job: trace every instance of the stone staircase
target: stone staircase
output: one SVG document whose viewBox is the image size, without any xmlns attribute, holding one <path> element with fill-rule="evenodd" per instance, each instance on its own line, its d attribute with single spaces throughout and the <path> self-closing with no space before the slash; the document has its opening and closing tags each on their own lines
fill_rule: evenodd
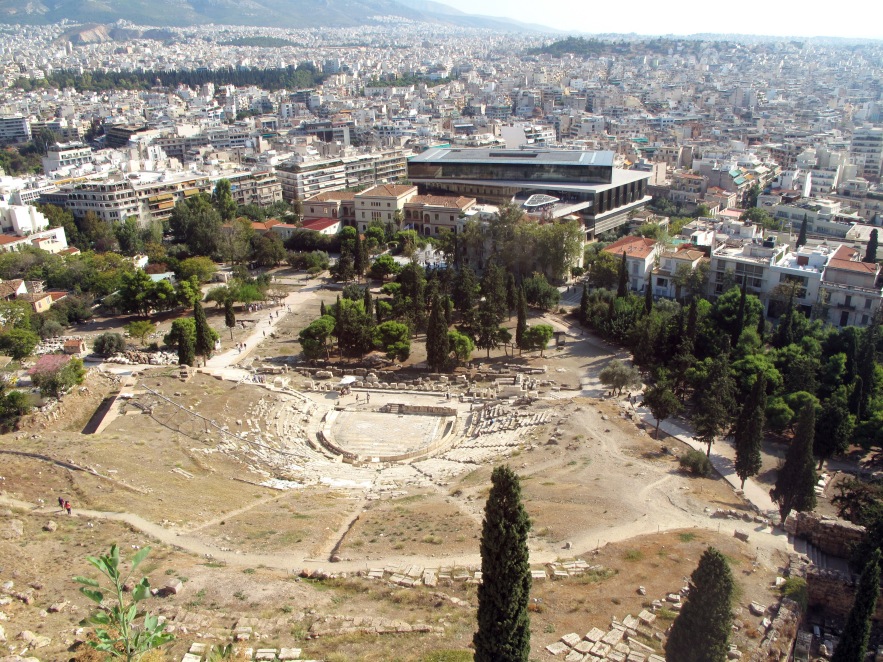
<svg viewBox="0 0 883 662">
<path fill-rule="evenodd" d="M 808 558 L 812 564 L 821 569 L 828 569 L 843 572 L 848 572 L 848 564 L 847 560 L 826 554 L 805 539 L 788 534 L 788 542 L 793 548 L 795 552 Z"/>
</svg>

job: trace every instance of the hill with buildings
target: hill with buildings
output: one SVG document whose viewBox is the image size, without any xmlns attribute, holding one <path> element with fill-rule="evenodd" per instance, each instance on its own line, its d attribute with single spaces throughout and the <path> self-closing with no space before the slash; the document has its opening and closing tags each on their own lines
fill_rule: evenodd
<svg viewBox="0 0 883 662">
<path fill-rule="evenodd" d="M 55 23 L 65 19 L 79 23 L 112 23 L 123 19 L 140 25 L 177 26 L 216 24 L 295 28 L 360 26 L 378 22 L 378 17 L 396 17 L 435 24 L 509 31 L 553 32 L 553 30 L 523 23 L 504 18 L 467 14 L 440 3 L 423 0 L 252 0 L 124 0 L 112 3 L 87 0 L 0 0 L 0 22 L 31 24 Z"/>
</svg>

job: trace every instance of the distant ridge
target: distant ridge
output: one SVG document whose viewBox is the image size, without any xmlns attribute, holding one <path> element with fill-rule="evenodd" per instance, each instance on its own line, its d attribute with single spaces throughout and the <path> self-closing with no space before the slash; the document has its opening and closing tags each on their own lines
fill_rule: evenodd
<svg viewBox="0 0 883 662">
<path fill-rule="evenodd" d="M 505 18 L 468 14 L 432 0 L 0 0 L 0 23 L 39 24 L 53 23 L 66 19 L 77 23 L 108 24 L 123 20 L 137 24 L 161 27 L 213 24 L 290 28 L 353 27 L 378 23 L 375 17 L 390 16 L 442 25 L 490 29 L 505 32 L 557 33 L 551 28 L 526 24 Z"/>
</svg>

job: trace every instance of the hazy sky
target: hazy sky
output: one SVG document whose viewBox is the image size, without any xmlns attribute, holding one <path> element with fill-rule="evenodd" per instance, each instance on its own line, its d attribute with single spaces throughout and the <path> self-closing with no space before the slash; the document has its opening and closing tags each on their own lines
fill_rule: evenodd
<svg viewBox="0 0 883 662">
<path fill-rule="evenodd" d="M 766 2 L 758 4 L 720 3 L 705 3 L 694 0 L 632 0 L 622 1 L 557 0 L 438 0 L 468 13 L 503 16 L 526 22 L 542 24 L 569 32 L 663 34 L 730 33 L 794 36 L 825 36 L 883 38 L 883 10 L 878 2 L 871 0 L 858 0 L 842 5 L 810 0 L 806 2 Z"/>
</svg>

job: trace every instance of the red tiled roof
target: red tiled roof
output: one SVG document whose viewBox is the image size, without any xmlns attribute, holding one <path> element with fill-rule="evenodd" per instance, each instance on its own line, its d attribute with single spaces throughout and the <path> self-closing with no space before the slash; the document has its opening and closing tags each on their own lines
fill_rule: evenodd
<svg viewBox="0 0 883 662">
<path fill-rule="evenodd" d="M 657 242 L 655 240 L 636 236 L 628 236 L 620 239 L 609 246 L 605 247 L 603 251 L 620 257 L 625 252 L 627 256 L 641 259 L 645 259 L 653 253 Z"/>
<path fill-rule="evenodd" d="M 422 195 L 417 195 L 406 203 L 406 206 L 422 205 L 429 206 L 464 209 L 471 204 L 475 204 L 475 199 L 463 196 L 456 197 L 452 196 Z"/>
<path fill-rule="evenodd" d="M 327 192 L 323 192 L 305 200 L 304 203 L 314 202 L 337 201 L 349 201 L 354 200 L 355 192 L 349 191 L 331 191 Z"/>
<path fill-rule="evenodd" d="M 314 219 L 303 222 L 302 227 L 309 230 L 316 231 L 324 230 L 340 222 L 339 219 L 335 219 L 326 217 L 322 218 Z"/>
<path fill-rule="evenodd" d="M 416 189 L 416 187 L 411 185 L 380 184 L 357 194 L 358 197 L 381 196 L 392 196 L 397 197 Z"/>
</svg>

